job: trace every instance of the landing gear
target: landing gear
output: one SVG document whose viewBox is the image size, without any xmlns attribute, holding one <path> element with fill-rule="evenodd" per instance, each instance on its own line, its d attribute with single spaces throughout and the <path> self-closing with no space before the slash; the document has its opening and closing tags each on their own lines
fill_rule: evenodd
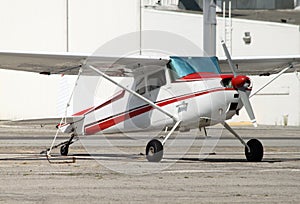
<svg viewBox="0 0 300 204">
<path fill-rule="evenodd" d="M 60 150 L 60 154 L 63 156 L 67 156 L 68 154 L 69 149 L 69 145 L 67 144 L 65 144 L 61 146 Z"/>
<path fill-rule="evenodd" d="M 146 157 L 149 162 L 159 162 L 162 160 L 163 156 L 163 146 L 168 139 L 173 133 L 178 126 L 179 126 L 181 122 L 180 120 L 176 122 L 170 131 L 167 135 L 163 140 L 161 143 L 158 139 L 153 139 L 147 144 L 146 149 Z"/>
<path fill-rule="evenodd" d="M 73 140 L 76 135 L 76 134 L 73 133 L 68 141 L 64 142 L 62 145 L 60 149 L 60 154 L 63 156 L 67 156 L 69 151 L 69 146 L 74 142 Z"/>
<path fill-rule="evenodd" d="M 247 161 L 252 162 L 258 162 L 262 161 L 263 156 L 264 152 L 262 143 L 258 140 L 256 139 L 252 139 L 248 141 L 247 144 L 250 150 L 250 152 L 246 146 L 245 149 L 245 153 L 247 160 Z"/>
<path fill-rule="evenodd" d="M 252 162 L 258 162 L 262 161 L 264 152 L 262 143 L 258 140 L 256 139 L 252 139 L 246 143 L 229 125 L 225 122 L 224 121 L 223 125 L 227 130 L 233 134 L 236 138 L 240 140 L 240 141 L 245 147 L 245 154 L 247 161 Z"/>
<path fill-rule="evenodd" d="M 162 143 L 158 140 L 157 139 L 153 139 L 147 144 L 146 149 L 146 157 L 149 162 L 160 162 L 162 160 L 163 154 L 163 147 Z"/>
<path fill-rule="evenodd" d="M 56 148 L 61 147 L 60 150 L 60 154 L 63 156 L 67 156 L 69 151 L 69 146 L 78 140 L 77 135 L 76 135 L 73 133 L 70 138 L 70 139 L 64 142 L 60 143 L 56 145 L 53 145 L 49 148 L 45 150 L 40 152 L 40 154 L 45 154 L 49 156 L 50 156 L 50 154 L 51 150 Z M 76 136 L 75 140 L 73 140 L 75 136 Z M 54 139 L 53 144 L 55 140 L 56 139 Z"/>
</svg>

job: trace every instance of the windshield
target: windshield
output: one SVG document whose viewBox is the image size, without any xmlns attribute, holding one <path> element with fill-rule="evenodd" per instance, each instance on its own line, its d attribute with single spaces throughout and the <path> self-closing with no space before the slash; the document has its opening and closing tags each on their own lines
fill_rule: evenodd
<svg viewBox="0 0 300 204">
<path fill-rule="evenodd" d="M 186 76 L 193 73 L 204 72 L 220 74 L 221 73 L 217 57 L 170 57 L 171 60 L 169 64 L 173 72 L 175 72 L 175 78 L 178 79 Z"/>
</svg>

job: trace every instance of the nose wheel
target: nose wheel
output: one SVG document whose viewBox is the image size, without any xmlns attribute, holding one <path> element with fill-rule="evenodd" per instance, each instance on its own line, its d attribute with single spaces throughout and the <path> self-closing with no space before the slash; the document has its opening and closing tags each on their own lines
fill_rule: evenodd
<svg viewBox="0 0 300 204">
<path fill-rule="evenodd" d="M 222 122 L 223 126 L 237 138 L 245 147 L 245 154 L 247 161 L 252 162 L 258 162 L 262 161 L 264 152 L 262 143 L 258 140 L 256 139 L 252 139 L 247 142 L 247 143 L 230 127 L 226 122 Z"/>
<path fill-rule="evenodd" d="M 247 159 L 247 161 L 252 162 L 258 162 L 262 160 L 264 152 L 262 143 L 258 140 L 256 139 L 252 139 L 248 141 L 247 144 L 249 148 L 245 147 L 245 155 Z"/>
</svg>

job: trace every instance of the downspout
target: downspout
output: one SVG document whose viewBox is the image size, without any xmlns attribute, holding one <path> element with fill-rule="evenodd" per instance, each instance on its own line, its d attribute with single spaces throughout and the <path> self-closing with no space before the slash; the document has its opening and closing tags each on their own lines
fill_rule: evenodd
<svg viewBox="0 0 300 204">
<path fill-rule="evenodd" d="M 216 9 L 216 0 L 204 0 L 203 3 L 203 49 L 205 53 L 209 56 L 216 56 Z"/>
</svg>

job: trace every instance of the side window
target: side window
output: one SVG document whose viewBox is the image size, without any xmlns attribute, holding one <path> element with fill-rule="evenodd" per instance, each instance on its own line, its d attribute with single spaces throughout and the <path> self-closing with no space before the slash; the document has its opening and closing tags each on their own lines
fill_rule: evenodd
<svg viewBox="0 0 300 204">
<path fill-rule="evenodd" d="M 173 66 L 172 63 L 171 59 L 167 65 L 168 70 L 170 74 L 171 80 L 173 82 L 180 78 L 176 72 L 176 71 Z"/>
<path fill-rule="evenodd" d="M 160 71 L 148 76 L 147 85 L 147 90 L 150 91 L 154 90 L 166 84 L 166 81 L 165 70 L 162 70 Z"/>
<path fill-rule="evenodd" d="M 135 92 L 141 95 L 144 94 L 145 94 L 146 90 L 145 83 L 145 79 L 144 77 L 140 79 L 139 79 L 136 84 L 135 88 Z"/>
</svg>

